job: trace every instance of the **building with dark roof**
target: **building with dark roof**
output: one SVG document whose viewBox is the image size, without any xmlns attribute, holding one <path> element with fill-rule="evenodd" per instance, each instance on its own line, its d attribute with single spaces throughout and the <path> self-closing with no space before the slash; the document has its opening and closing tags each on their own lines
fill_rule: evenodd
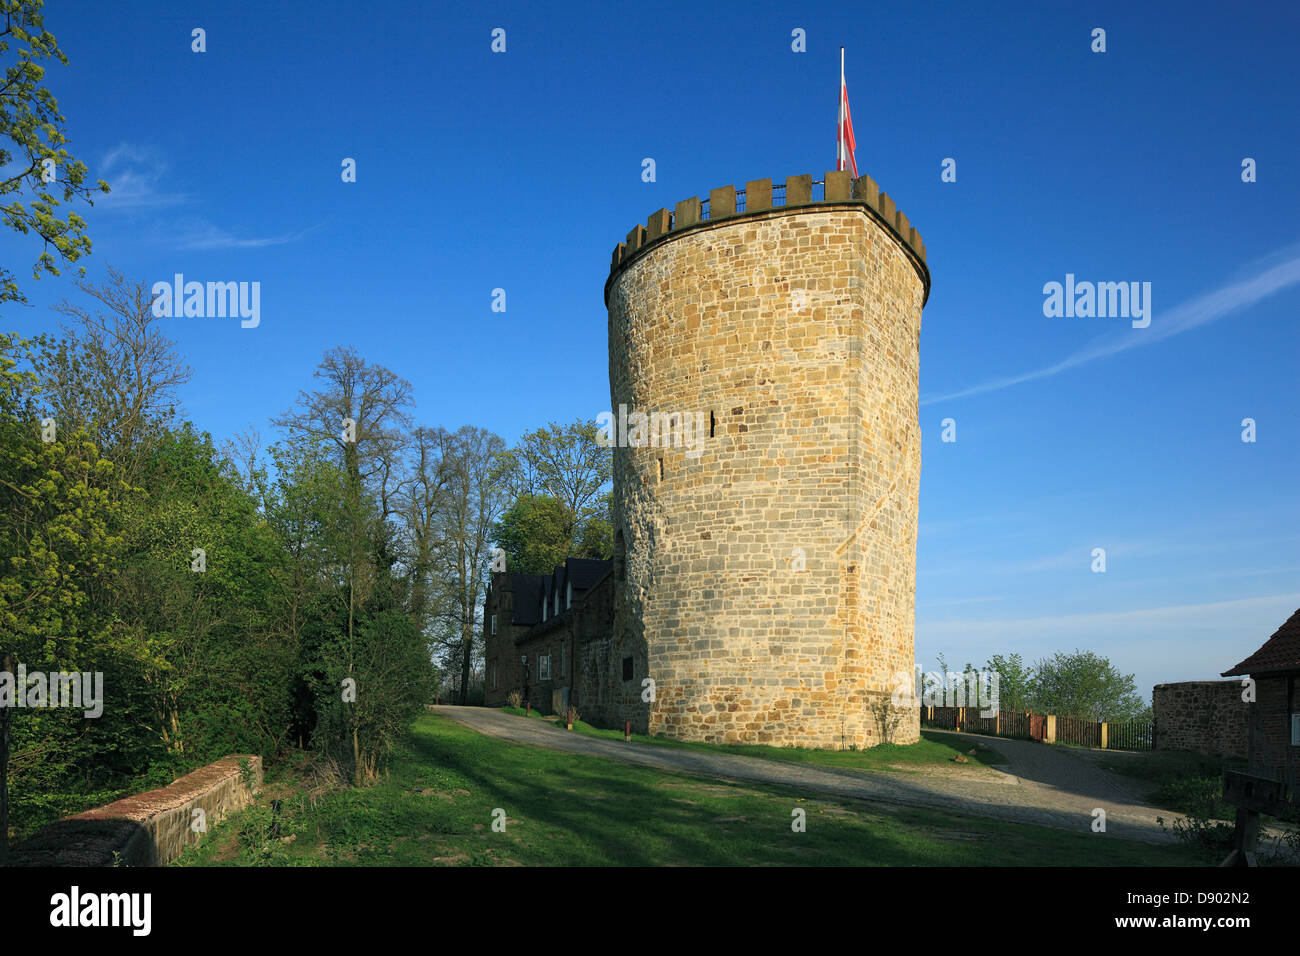
<svg viewBox="0 0 1300 956">
<path fill-rule="evenodd" d="M 1293 800 L 1300 789 L 1300 656 L 1300 610 L 1297 610 L 1258 650 L 1222 675 L 1226 677 L 1251 677 L 1255 683 L 1255 702 L 1251 710 L 1248 751 L 1249 772 L 1288 783 Z"/>
<path fill-rule="evenodd" d="M 618 719 L 610 704 L 610 640 L 613 629 L 613 561 L 570 557 L 547 574 L 494 573 L 486 598 L 484 617 L 485 670 L 485 705 L 498 706 L 507 703 L 512 692 L 541 713 L 576 709 L 585 721 L 613 724 Z"/>
</svg>

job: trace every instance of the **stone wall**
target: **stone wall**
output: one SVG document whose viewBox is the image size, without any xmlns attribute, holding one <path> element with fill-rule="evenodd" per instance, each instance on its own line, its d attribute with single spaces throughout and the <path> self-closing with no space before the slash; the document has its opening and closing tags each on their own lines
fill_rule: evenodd
<svg viewBox="0 0 1300 956">
<path fill-rule="evenodd" d="M 235 754 L 186 775 L 167 787 L 133 796 L 67 818 L 42 829 L 35 836 L 14 848 L 11 864 L 21 866 L 163 866 L 178 858 L 186 845 L 199 842 L 205 834 L 194 831 L 195 809 L 204 810 L 208 830 L 231 813 L 250 804 L 262 781 L 262 757 Z"/>
<path fill-rule="evenodd" d="M 786 181 L 786 206 L 772 207 L 770 180 L 747 184 L 745 212 L 734 215 L 735 189 L 713 190 L 707 221 L 692 200 L 656 214 L 616 249 L 607 293 L 612 411 L 683 413 L 706 424 L 698 448 L 659 440 L 642 448 L 620 431 L 614 452 L 615 620 L 605 678 L 637 730 L 686 740 L 841 748 L 879 743 L 871 703 L 892 690 L 894 674 L 912 674 L 920 431 L 917 417 L 920 319 L 930 280 L 920 236 L 867 177 L 852 182 L 846 174 L 826 174 L 826 202 L 802 202 L 806 176 Z M 912 742 L 919 737 L 917 710 L 906 707 L 895 740 Z M 630 683 L 622 680 L 623 659 L 645 662 Z M 656 701 L 641 702 L 641 680 L 656 681 Z"/>
<path fill-rule="evenodd" d="M 1247 757 L 1250 705 L 1242 700 L 1243 687 L 1240 680 L 1171 683 L 1153 687 L 1152 703 L 1155 722 L 1156 750 L 1176 750 L 1243 758 Z"/>
</svg>

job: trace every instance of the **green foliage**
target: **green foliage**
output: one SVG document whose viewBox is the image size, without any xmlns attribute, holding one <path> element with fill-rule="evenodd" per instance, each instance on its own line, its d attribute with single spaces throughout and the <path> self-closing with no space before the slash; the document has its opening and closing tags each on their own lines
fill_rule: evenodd
<svg viewBox="0 0 1300 956">
<path fill-rule="evenodd" d="M 3 102 L 0 117 L 0 221 L 21 235 L 34 234 L 45 246 L 33 265 L 33 279 L 44 273 L 59 276 L 58 261 L 72 263 L 91 251 L 91 240 L 85 233 L 85 222 L 74 211 L 59 219 L 60 196 L 63 202 L 82 199 L 92 206 L 92 191 L 109 192 L 109 186 L 101 180 L 93 187 L 86 184 L 87 167 L 66 150 L 67 137 L 56 99 L 42 83 L 45 75 L 44 59 L 67 65 L 67 56 L 59 49 L 56 38 L 43 27 L 43 0 L 0 0 L 0 8 L 9 23 L 8 34 L 0 34 L 0 61 L 4 62 Z M 0 266 L 0 302 L 27 302 L 10 271 Z"/>
<path fill-rule="evenodd" d="M 612 479 L 612 452 L 597 441 L 598 428 L 594 419 L 563 425 L 552 422 L 545 427 L 525 434 L 517 447 L 507 455 L 518 499 L 533 499 L 540 496 L 552 498 L 560 506 L 559 529 L 551 528 L 552 518 L 536 527 L 544 535 L 536 546 L 541 551 L 557 552 L 560 558 L 578 555 L 581 541 L 588 556 L 607 556 L 612 553 L 612 530 L 604 530 L 609 527 L 609 494 L 602 493 Z M 602 539 L 608 534 L 608 546 Z"/>
<path fill-rule="evenodd" d="M 523 494 L 505 512 L 493 530 L 497 543 L 506 553 L 506 569 L 512 573 L 547 574 L 566 557 L 569 544 L 566 510 L 559 500 L 548 495 Z"/>
<path fill-rule="evenodd" d="M 1093 720 L 1122 722 L 1134 719 L 1143 711 L 1145 704 L 1137 692 L 1133 675 L 1122 675 L 1107 659 L 1089 651 L 1076 650 L 1072 653 L 1059 652 L 1050 658 L 1041 659 L 1034 668 L 1036 675 L 1034 699 L 1038 709 L 1053 714 L 1082 717 Z"/>
<path fill-rule="evenodd" d="M 993 655 L 986 664 L 986 669 L 997 674 L 999 682 L 998 687 L 999 707 L 1004 710 L 1023 711 L 1032 707 L 1036 688 L 1034 668 L 1025 665 L 1021 654 L 1013 653 L 1009 655 Z"/>
<path fill-rule="evenodd" d="M 150 317 L 142 286 L 113 271 L 105 286 L 79 285 L 95 309 L 64 303 L 58 310 L 76 320 L 61 339 L 0 335 L 0 645 L 33 672 L 77 671 L 103 674 L 103 714 L 90 720 L 77 708 L 15 709 L 11 732 L 9 825 L 20 838 L 56 818 L 156 786 L 230 753 L 261 754 L 269 767 L 295 745 L 309 746 L 330 776 L 359 787 L 375 784 L 445 675 L 432 661 L 437 652 L 463 702 L 483 701 L 475 639 L 492 529 L 508 499 L 509 463 L 502 439 L 482 429 L 408 428 L 409 386 L 386 368 L 369 364 L 350 348 L 328 351 L 317 373 L 325 384 L 283 419 L 286 437 L 262 459 L 252 443 L 242 448 L 241 470 L 205 434 L 178 416 L 174 390 L 189 374 Z M 282 862 L 285 842 L 255 818 L 242 831 L 243 853 L 256 864 Z M 583 475 L 539 458 L 548 474 L 580 478 L 565 518 L 584 511 Z M 584 541 L 598 549 L 607 535 L 594 511 L 584 527 Z M 339 418 L 357 420 L 356 442 L 340 439 Z"/>
<path fill-rule="evenodd" d="M 1108 659 L 1090 651 L 1077 650 L 1071 653 L 1060 652 L 1029 666 L 1018 653 L 992 655 L 985 665 L 985 670 L 999 674 L 998 696 L 1000 709 L 1019 711 L 1027 710 L 1096 721 L 1123 722 L 1151 719 L 1151 709 L 1137 692 L 1134 676 L 1120 673 Z M 942 672 L 947 673 L 948 667 L 942 654 L 936 654 Z M 964 669 L 968 672 L 973 669 L 969 662 Z"/>
</svg>

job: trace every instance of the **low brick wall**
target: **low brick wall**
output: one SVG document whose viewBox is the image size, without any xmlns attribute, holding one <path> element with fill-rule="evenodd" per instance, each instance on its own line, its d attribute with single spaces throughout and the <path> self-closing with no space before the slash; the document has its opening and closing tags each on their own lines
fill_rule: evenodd
<svg viewBox="0 0 1300 956">
<path fill-rule="evenodd" d="M 42 829 L 36 835 L 14 848 L 10 864 L 20 866 L 114 866 L 114 852 L 118 852 L 121 866 L 163 866 L 175 860 L 187 845 L 199 842 L 204 834 L 193 831 L 194 809 L 204 810 L 208 829 L 233 812 L 250 804 L 263 779 L 261 756 L 232 755 L 184 776 L 164 788 L 132 796 L 67 818 Z M 251 771 L 246 780 L 241 766 L 247 761 Z"/>
<path fill-rule="evenodd" d="M 1156 749 L 1161 750 L 1176 750 L 1243 758 L 1247 755 L 1250 705 L 1242 700 L 1242 683 L 1238 680 L 1171 683 L 1153 687 L 1152 702 L 1156 728 Z"/>
</svg>

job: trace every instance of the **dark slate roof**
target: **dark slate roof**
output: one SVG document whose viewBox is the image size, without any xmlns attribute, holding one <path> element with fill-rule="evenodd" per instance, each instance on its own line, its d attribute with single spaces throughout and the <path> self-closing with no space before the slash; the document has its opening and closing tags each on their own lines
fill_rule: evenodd
<svg viewBox="0 0 1300 956">
<path fill-rule="evenodd" d="M 513 616 L 513 624 L 530 626 L 538 622 L 540 595 L 546 577 L 542 575 L 512 573 L 511 578 L 512 586 L 515 594 Z"/>
<path fill-rule="evenodd" d="M 572 583 L 575 592 L 587 590 L 614 565 L 612 560 L 607 560 L 583 558 L 570 558 L 566 561 L 568 576 Z"/>
<path fill-rule="evenodd" d="M 1221 676 L 1255 675 L 1272 672 L 1300 670 L 1300 610 L 1297 610 L 1256 652 L 1230 670 L 1225 672 Z"/>
</svg>

